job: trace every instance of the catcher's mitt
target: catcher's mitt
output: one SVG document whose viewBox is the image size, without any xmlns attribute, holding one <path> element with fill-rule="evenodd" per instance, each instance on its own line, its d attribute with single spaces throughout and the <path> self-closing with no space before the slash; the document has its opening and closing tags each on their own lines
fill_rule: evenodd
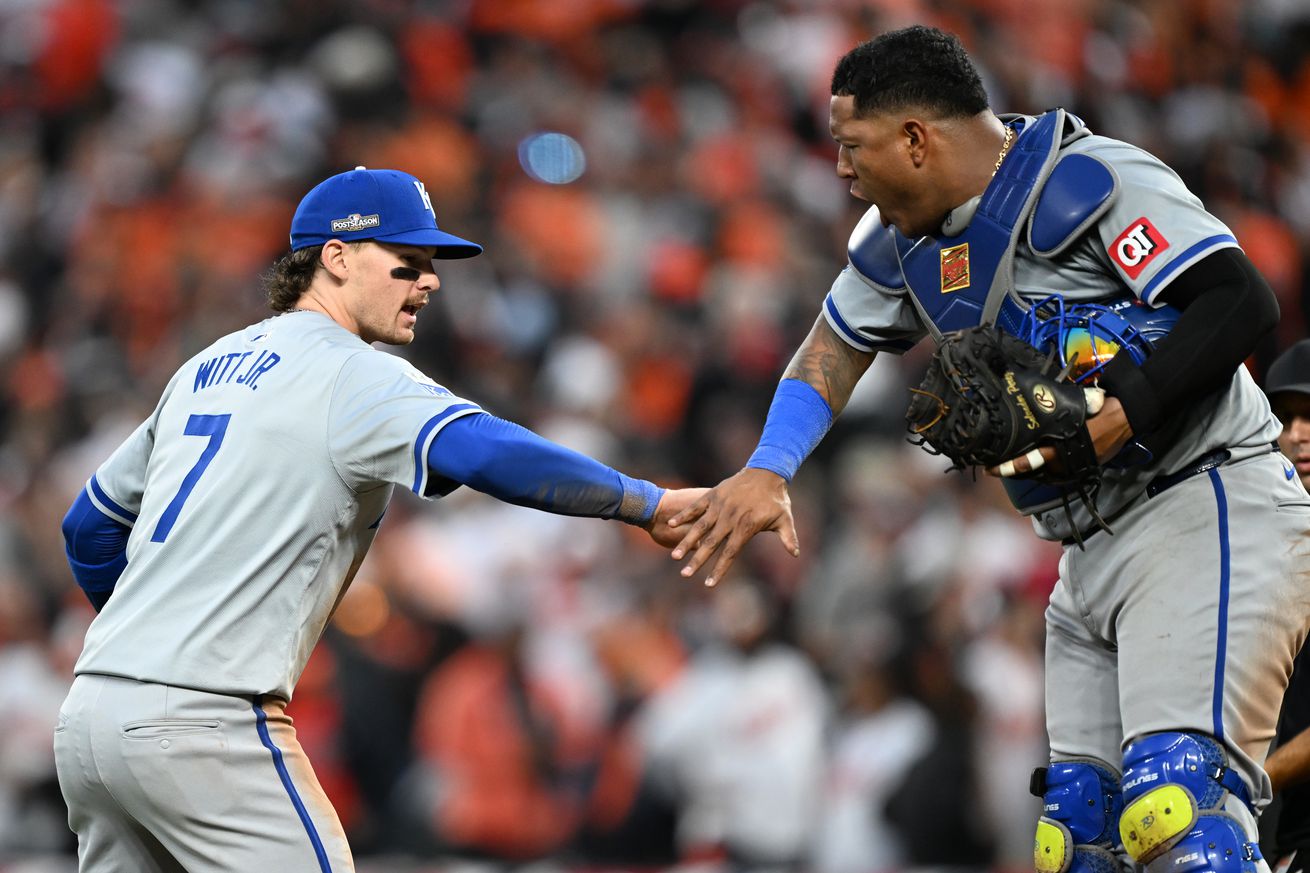
<svg viewBox="0 0 1310 873">
<path fill-rule="evenodd" d="M 1067 373 L 1054 373 L 1054 359 L 994 326 L 980 326 L 947 334 L 934 355 L 926 375 L 907 409 L 908 428 L 928 450 L 949 457 L 958 469 L 977 466 L 1001 468 L 1002 475 L 1015 475 L 1012 460 L 1026 454 L 1035 470 L 1025 476 L 1052 485 L 1067 486 L 1087 502 L 1100 481 L 1101 469 L 1085 423 L 1088 416 L 1100 410 L 1104 395 L 1100 389 L 1082 387 L 1068 380 Z M 1054 447 L 1057 460 L 1044 464 L 1038 446 Z"/>
</svg>

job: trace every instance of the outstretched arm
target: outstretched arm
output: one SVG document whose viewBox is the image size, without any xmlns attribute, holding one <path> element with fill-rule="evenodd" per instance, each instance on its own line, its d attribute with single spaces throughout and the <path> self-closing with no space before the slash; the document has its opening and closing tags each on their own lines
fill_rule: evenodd
<svg viewBox="0 0 1310 873">
<path fill-rule="evenodd" d="M 833 419 L 846 407 L 855 386 L 874 360 L 875 353 L 858 351 L 843 341 L 821 315 L 789 364 L 773 400 L 758 449 L 742 470 L 719 484 L 669 520 L 670 529 L 692 524 L 671 554 L 676 561 L 691 555 L 681 574 L 690 578 L 718 552 L 719 558 L 704 583 L 711 587 L 723 579 L 742 548 L 757 532 L 775 530 L 790 553 L 800 555 L 787 486 L 797 469 L 829 429 Z"/>
<path fill-rule="evenodd" d="M 835 417 L 844 410 L 858 382 L 873 362 L 876 353 L 857 350 L 845 342 L 833 331 L 824 318 L 820 316 L 790 362 L 782 378 L 806 382 L 822 395 Z"/>
<path fill-rule="evenodd" d="M 705 489 L 666 490 L 644 480 L 633 479 L 585 455 L 552 442 L 516 424 L 482 412 L 451 421 L 435 438 L 428 454 L 428 466 L 433 475 L 432 493 L 448 493 L 461 483 L 504 501 L 559 514 L 616 519 L 644 528 L 658 544 L 668 547 L 676 543 L 680 534 L 669 529 L 668 519 L 703 493 Z"/>
</svg>

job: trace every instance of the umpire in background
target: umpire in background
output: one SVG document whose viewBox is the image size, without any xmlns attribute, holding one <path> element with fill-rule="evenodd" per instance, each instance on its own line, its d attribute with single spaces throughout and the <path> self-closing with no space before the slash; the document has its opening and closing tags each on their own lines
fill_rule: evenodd
<svg viewBox="0 0 1310 873">
<path fill-rule="evenodd" d="M 1276 793 L 1277 809 L 1271 809 L 1264 836 L 1266 854 L 1271 860 L 1292 855 L 1289 872 L 1304 870 L 1310 857 L 1310 655 L 1304 646 L 1295 662 L 1294 670 L 1284 700 L 1278 728 L 1276 749 L 1268 758 L 1265 765 Z M 1278 357 L 1269 369 L 1265 389 L 1273 409 L 1283 426 L 1278 445 L 1292 465 L 1288 472 L 1289 478 L 1296 474 L 1310 493 L 1310 338 L 1294 345 Z"/>
</svg>

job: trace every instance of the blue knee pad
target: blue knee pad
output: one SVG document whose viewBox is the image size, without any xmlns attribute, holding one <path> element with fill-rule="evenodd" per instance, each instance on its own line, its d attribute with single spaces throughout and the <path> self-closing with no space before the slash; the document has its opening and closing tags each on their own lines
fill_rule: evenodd
<svg viewBox="0 0 1310 873">
<path fill-rule="evenodd" d="M 1238 774 L 1227 767 L 1227 756 L 1221 744 L 1211 736 L 1197 733 L 1163 732 L 1137 739 L 1124 750 L 1123 808 L 1119 831 L 1125 851 L 1135 860 L 1147 866 L 1148 871 L 1210 871 L 1214 873 L 1255 873 L 1260 854 L 1256 840 L 1246 834 L 1241 823 L 1222 808 L 1230 793 L 1250 807 L 1250 793 Z"/>
<path fill-rule="evenodd" d="M 1122 805 L 1119 777 L 1112 768 L 1100 761 L 1087 759 L 1058 762 L 1035 772 L 1032 788 L 1034 794 L 1043 797 L 1043 814 L 1039 820 L 1034 843 L 1034 866 L 1037 873 L 1118 873 L 1122 869 L 1113 851 L 1118 847 L 1117 827 Z"/>
</svg>

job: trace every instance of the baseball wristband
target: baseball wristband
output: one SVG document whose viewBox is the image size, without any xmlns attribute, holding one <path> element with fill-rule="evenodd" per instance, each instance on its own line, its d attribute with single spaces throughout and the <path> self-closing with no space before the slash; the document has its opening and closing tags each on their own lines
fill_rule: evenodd
<svg viewBox="0 0 1310 873">
<path fill-rule="evenodd" d="M 774 396 L 758 446 L 746 464 L 748 468 L 764 469 L 773 472 L 790 482 L 800 466 L 827 433 L 834 419 L 831 407 L 818 391 L 806 382 L 794 379 L 783 379 Z"/>
<path fill-rule="evenodd" d="M 647 480 L 635 479 L 619 473 L 619 477 L 622 487 L 623 495 L 615 518 L 630 524 L 641 526 L 647 525 L 654 516 L 659 503 L 667 490 Z"/>
</svg>

